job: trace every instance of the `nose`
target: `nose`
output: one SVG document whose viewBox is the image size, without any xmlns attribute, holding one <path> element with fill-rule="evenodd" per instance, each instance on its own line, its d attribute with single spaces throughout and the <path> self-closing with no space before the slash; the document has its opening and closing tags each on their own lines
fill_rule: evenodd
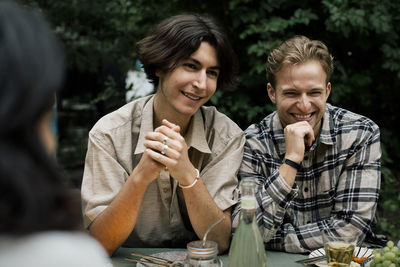
<svg viewBox="0 0 400 267">
<path fill-rule="evenodd" d="M 197 74 L 194 81 L 194 86 L 199 89 L 206 89 L 207 77 L 206 71 L 200 70 Z"/>
<path fill-rule="evenodd" d="M 300 95 L 300 96 L 298 100 L 298 108 L 302 111 L 307 112 L 311 106 L 311 103 L 307 95 L 308 94 L 304 94 Z"/>
</svg>

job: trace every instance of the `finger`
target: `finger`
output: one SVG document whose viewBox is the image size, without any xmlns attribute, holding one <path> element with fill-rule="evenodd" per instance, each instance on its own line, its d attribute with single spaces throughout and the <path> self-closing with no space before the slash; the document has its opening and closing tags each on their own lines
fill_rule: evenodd
<svg viewBox="0 0 400 267">
<path fill-rule="evenodd" d="M 179 154 L 176 150 L 169 146 L 164 144 L 157 141 L 145 141 L 144 144 L 145 147 L 163 155 L 170 158 L 175 159 L 179 158 Z"/>
<path fill-rule="evenodd" d="M 180 132 L 180 126 L 177 125 L 172 123 L 165 119 L 163 119 L 162 122 L 162 124 L 168 127 L 176 132 Z"/>
<path fill-rule="evenodd" d="M 168 166 L 174 166 L 176 162 L 176 160 L 170 158 L 155 151 L 151 149 L 148 149 L 148 155 L 155 161 L 159 163 L 168 168 L 170 167 Z"/>
<path fill-rule="evenodd" d="M 305 137 L 304 135 L 305 145 L 308 146 L 312 146 L 312 144 L 314 141 L 315 140 L 314 133 L 313 129 L 311 127 L 307 127 L 309 128 L 305 129 Z"/>
<path fill-rule="evenodd" d="M 168 136 L 159 131 L 157 132 L 150 132 L 146 133 L 145 138 L 147 140 L 157 141 L 164 144 L 168 144 L 168 143 L 170 139 Z"/>
<path fill-rule="evenodd" d="M 304 138 L 304 142 L 306 146 L 310 147 L 312 145 L 313 141 L 312 136 L 311 138 L 310 134 L 306 134 Z"/>
<path fill-rule="evenodd" d="M 161 133 L 168 137 L 168 138 L 172 140 L 183 141 L 184 139 L 179 132 L 177 132 L 168 127 L 164 125 L 155 129 L 155 132 Z"/>
<path fill-rule="evenodd" d="M 297 134 L 296 133 L 304 139 L 304 144 L 307 146 L 311 146 L 314 140 L 315 140 L 313 128 L 311 126 L 308 122 L 300 122 L 287 126 L 292 126 L 288 129 L 295 134 Z"/>
<path fill-rule="evenodd" d="M 146 142 L 147 141 L 154 141 L 158 142 L 163 145 L 167 145 L 171 148 L 175 150 L 180 151 L 181 146 L 182 147 L 180 143 L 172 138 L 169 137 L 161 132 L 150 132 L 145 135 Z"/>
<path fill-rule="evenodd" d="M 149 160 L 153 163 L 150 163 L 155 165 L 150 165 L 150 166 L 163 169 L 164 168 L 166 167 L 162 164 L 158 162 L 151 158 L 150 153 L 158 153 L 156 152 L 151 149 L 147 148 L 147 150 L 146 148 L 143 154 L 143 158 L 147 158 L 147 160 Z"/>
</svg>

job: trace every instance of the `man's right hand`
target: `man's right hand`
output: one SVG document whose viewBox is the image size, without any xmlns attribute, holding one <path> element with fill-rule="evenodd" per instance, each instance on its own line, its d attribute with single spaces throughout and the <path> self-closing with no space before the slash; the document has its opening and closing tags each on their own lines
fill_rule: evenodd
<svg viewBox="0 0 400 267">
<path fill-rule="evenodd" d="M 306 146 L 311 146 L 315 139 L 314 132 L 310 124 L 305 121 L 289 124 L 285 127 L 284 131 L 286 147 L 286 152 L 285 157 L 295 162 L 300 164 L 303 160 Z"/>
<path fill-rule="evenodd" d="M 139 178 L 142 179 L 146 179 L 144 180 L 138 181 L 147 185 L 146 186 L 149 184 L 158 177 L 161 171 L 165 169 L 165 166 L 152 159 L 150 155 L 152 153 L 157 153 L 148 148 L 146 148 L 138 164 L 133 171 L 131 175 L 133 179 Z"/>
</svg>

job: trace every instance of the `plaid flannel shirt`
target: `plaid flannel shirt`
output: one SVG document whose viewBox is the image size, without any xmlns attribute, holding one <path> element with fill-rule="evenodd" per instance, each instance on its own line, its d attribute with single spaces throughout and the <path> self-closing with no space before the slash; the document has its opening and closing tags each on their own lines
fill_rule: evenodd
<svg viewBox="0 0 400 267">
<path fill-rule="evenodd" d="M 323 119 L 321 132 L 312 146 L 306 150 L 301 168 L 297 173 L 294 186 L 290 187 L 279 173 L 279 169 L 285 154 L 285 142 L 283 129 L 278 116 L 276 112 L 271 113 L 259 123 L 251 125 L 246 131 L 246 141 L 243 161 L 238 176 L 240 180 L 245 177 L 251 177 L 257 180 L 258 188 L 256 195 L 258 205 L 256 213 L 256 218 L 267 249 L 271 249 L 297 253 L 306 252 L 322 247 L 322 229 L 327 228 L 335 228 L 338 235 L 346 232 L 359 233 L 361 240 L 367 234 L 372 234 L 371 226 L 374 220 L 380 188 L 380 161 L 381 153 L 379 128 L 374 122 L 365 117 L 337 107 L 327 104 Z M 241 205 L 237 205 L 232 215 L 234 228 L 237 227 Z"/>
</svg>

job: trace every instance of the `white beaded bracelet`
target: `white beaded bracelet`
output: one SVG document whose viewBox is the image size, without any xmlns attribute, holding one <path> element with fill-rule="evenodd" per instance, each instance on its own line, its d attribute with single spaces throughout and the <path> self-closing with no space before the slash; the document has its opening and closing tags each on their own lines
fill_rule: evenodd
<svg viewBox="0 0 400 267">
<path fill-rule="evenodd" d="M 200 177 L 199 178 L 200 174 L 198 169 L 195 169 L 197 173 L 197 174 L 192 184 L 191 184 L 187 186 L 183 186 L 178 182 L 179 187 L 184 188 L 182 189 L 187 189 L 192 187 L 196 184 Z"/>
</svg>

